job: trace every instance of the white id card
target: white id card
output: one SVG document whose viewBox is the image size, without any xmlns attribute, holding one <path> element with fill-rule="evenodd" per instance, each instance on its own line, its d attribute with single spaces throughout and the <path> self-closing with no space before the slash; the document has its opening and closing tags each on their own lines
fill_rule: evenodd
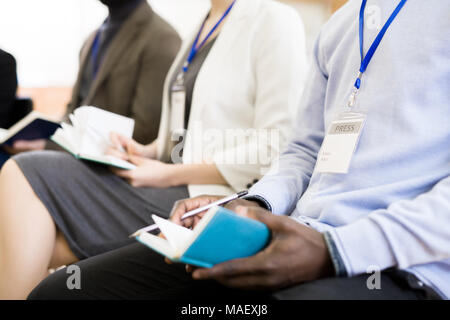
<svg viewBox="0 0 450 320">
<path fill-rule="evenodd" d="M 351 161 L 363 129 L 366 118 L 366 115 L 361 113 L 349 113 L 342 113 L 339 118 L 333 121 L 321 147 L 317 161 L 315 171 L 322 173 L 337 173 L 344 174 L 348 173 Z"/>
<path fill-rule="evenodd" d="M 176 132 L 184 130 L 185 122 L 185 110 L 186 92 L 184 86 L 179 86 L 175 85 L 172 89 L 171 94 L 171 115 L 170 120 L 171 118 L 170 126 L 171 132 Z"/>
</svg>

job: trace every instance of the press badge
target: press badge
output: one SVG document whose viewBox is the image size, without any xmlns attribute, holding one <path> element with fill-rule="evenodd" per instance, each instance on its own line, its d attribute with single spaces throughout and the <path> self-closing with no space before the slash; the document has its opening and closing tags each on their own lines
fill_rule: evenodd
<svg viewBox="0 0 450 320">
<path fill-rule="evenodd" d="M 177 79 L 171 90 L 171 115 L 170 128 L 172 133 L 174 132 L 183 131 L 185 124 L 185 114 L 186 92 L 182 74 L 180 74 Z"/>
<path fill-rule="evenodd" d="M 319 173 L 333 173 L 346 174 L 348 172 L 352 158 L 360 138 L 366 119 L 366 115 L 362 113 L 344 112 L 337 119 L 333 121 L 325 137 L 318 156 L 315 170 Z"/>
</svg>

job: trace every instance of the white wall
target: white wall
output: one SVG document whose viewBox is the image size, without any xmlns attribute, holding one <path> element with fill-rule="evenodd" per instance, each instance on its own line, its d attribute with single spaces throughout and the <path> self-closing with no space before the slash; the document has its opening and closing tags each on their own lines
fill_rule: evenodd
<svg viewBox="0 0 450 320">
<path fill-rule="evenodd" d="M 78 67 L 78 53 L 84 39 L 103 21 L 107 14 L 105 7 L 96 0 L 0 0 L 0 47 L 12 53 L 18 61 L 18 72 L 20 86 L 25 87 L 71 86 L 75 79 Z M 190 33 L 209 6 L 209 0 L 149 0 L 154 9 L 174 25 L 183 38 Z M 307 27 L 309 47 L 326 15 L 324 10 L 320 5 L 310 4 L 294 5 L 299 9 Z"/>
</svg>

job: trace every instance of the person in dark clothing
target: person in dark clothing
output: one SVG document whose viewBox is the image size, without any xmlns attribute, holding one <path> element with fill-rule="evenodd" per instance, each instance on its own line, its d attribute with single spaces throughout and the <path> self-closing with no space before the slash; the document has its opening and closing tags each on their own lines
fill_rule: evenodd
<svg viewBox="0 0 450 320">
<path fill-rule="evenodd" d="M 9 115 L 11 114 L 15 99 L 17 86 L 16 61 L 14 57 L 10 54 L 0 49 L 0 128 L 8 129 L 11 124 Z"/>
<path fill-rule="evenodd" d="M 67 115 L 71 113 L 77 108 L 84 105 L 94 106 L 135 120 L 134 140 L 144 144 L 150 143 L 157 138 L 162 107 L 162 94 L 166 75 L 181 45 L 181 40 L 177 32 L 166 21 L 153 11 L 149 4 L 144 0 L 99 0 L 109 9 L 109 15 L 99 28 L 92 33 L 85 42 L 80 53 L 80 66 L 77 79 L 72 92 L 72 96 L 67 108 Z M 19 153 L 24 151 L 41 150 L 47 146 L 45 141 L 20 141 L 15 144 L 12 153 Z"/>
<path fill-rule="evenodd" d="M 8 129 L 11 125 L 11 115 L 13 110 L 17 87 L 16 61 L 14 57 L 10 54 L 0 49 L 0 129 Z M 0 169 L 9 156 L 0 146 Z"/>
</svg>

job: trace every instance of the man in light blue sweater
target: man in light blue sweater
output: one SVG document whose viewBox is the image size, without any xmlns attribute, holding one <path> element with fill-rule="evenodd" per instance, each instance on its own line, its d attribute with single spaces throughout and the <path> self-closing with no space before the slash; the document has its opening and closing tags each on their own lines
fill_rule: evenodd
<svg viewBox="0 0 450 320">
<path fill-rule="evenodd" d="M 210 297 L 231 292 L 224 287 L 267 289 L 275 291 L 276 298 L 358 298 L 413 299 L 450 297 L 450 103 L 450 2 L 441 0 L 407 1 L 390 26 L 362 77 L 354 108 L 367 116 L 347 174 L 319 172 L 315 167 L 322 144 L 334 119 L 346 109 L 361 62 L 358 29 L 361 0 L 350 0 L 324 27 L 315 47 L 311 78 L 306 89 L 291 143 L 279 161 L 278 170 L 266 176 L 250 190 L 250 197 L 228 205 L 239 213 L 261 220 L 272 230 L 272 241 L 266 249 L 253 257 L 227 262 L 210 269 L 196 269 L 193 274 L 193 279 L 216 280 L 221 283 L 193 281 L 175 266 L 165 266 L 173 272 L 158 272 L 158 256 L 150 258 L 145 248 L 126 248 L 79 264 L 87 278 L 97 279 L 84 285 L 83 293 L 74 293 L 64 289 L 66 276 L 61 272 L 48 279 L 33 293 L 32 298 L 73 297 L 79 298 L 88 296 L 140 298 L 144 297 L 181 298 L 189 291 L 196 297 L 202 292 Z M 372 43 L 400 1 L 368 0 L 365 14 L 363 54 L 367 54 Z M 140 276 L 126 285 L 120 282 L 102 286 L 102 270 L 108 270 L 109 276 L 114 267 L 118 274 L 127 270 Z M 186 211 L 212 201 L 216 197 L 201 197 L 183 202 L 174 210 L 174 220 Z M 165 289 L 155 285 L 162 275 L 170 289 L 170 296 L 165 296 Z"/>
</svg>

